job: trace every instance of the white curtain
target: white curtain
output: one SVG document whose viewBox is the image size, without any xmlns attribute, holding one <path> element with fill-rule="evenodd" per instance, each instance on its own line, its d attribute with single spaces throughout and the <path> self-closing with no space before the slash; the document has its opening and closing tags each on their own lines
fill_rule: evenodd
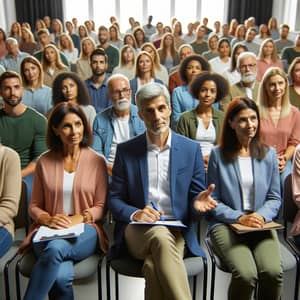
<svg viewBox="0 0 300 300">
<path fill-rule="evenodd" d="M 1 1 L 0 2 L 0 27 L 4 29 L 5 33 L 6 32 L 10 30 L 10 24 L 11 24 L 16 21 L 15 4 L 15 2 L 10 0 L 3 0 Z"/>
</svg>

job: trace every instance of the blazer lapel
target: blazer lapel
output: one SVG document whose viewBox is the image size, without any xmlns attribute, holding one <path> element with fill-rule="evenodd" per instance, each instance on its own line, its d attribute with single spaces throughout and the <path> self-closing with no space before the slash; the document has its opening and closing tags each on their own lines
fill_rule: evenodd
<svg viewBox="0 0 300 300">
<path fill-rule="evenodd" d="M 147 150 L 146 133 L 144 133 L 141 137 L 141 143 L 140 147 L 137 152 L 137 156 L 139 163 L 140 173 L 141 177 L 141 181 L 143 188 L 145 205 L 148 197 L 148 188 L 149 190 L 148 183 L 148 175 L 147 156 Z"/>
<path fill-rule="evenodd" d="M 178 159 L 178 150 L 179 152 L 178 146 L 176 134 L 175 135 L 172 131 L 172 136 L 170 154 L 169 173 L 170 178 L 169 183 L 170 181 L 170 192 L 171 200 L 173 208 L 175 208 L 175 206 L 173 202 L 175 198 L 175 188 L 176 180 L 178 165 L 177 163 Z"/>
</svg>

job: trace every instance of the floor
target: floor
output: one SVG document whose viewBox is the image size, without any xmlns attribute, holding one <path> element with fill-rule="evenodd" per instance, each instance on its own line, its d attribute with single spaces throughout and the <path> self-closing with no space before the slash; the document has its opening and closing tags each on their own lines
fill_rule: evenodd
<svg viewBox="0 0 300 300">
<path fill-rule="evenodd" d="M 144 279 L 130 278 L 121 276 L 119 290 L 120 300 L 143 300 Z M 95 276 L 84 282 L 76 282 L 74 285 L 75 300 L 94 300 L 98 299 L 97 276 Z M 215 300 L 226 300 L 226 293 L 230 277 L 228 274 L 218 271 L 217 272 L 216 277 Z M 283 296 L 282 300 L 293 300 L 293 290 L 294 286 L 295 270 L 285 273 L 284 280 Z M 13 266 L 10 270 L 10 282 L 12 283 L 10 287 L 11 295 L 11 300 L 16 299 L 15 292 L 14 275 Z M 197 298 L 198 300 L 202 299 L 201 278 L 198 278 L 197 293 Z M 105 260 L 102 266 L 102 286 L 105 286 Z M 27 281 L 24 277 L 21 281 L 22 292 L 23 294 L 26 287 Z M 4 290 L 1 282 L 0 295 L 0 300 L 4 300 Z M 103 300 L 106 300 L 106 290 L 102 290 Z M 114 278 L 112 271 L 111 273 L 112 287 Z M 114 292 L 112 289 L 112 299 L 114 299 Z M 0 276 L 2 282 L 3 278 Z M 22 233 L 18 234 L 22 236 Z M 210 280 L 208 280 L 209 284 Z M 210 260 L 209 265 L 210 267 Z"/>
</svg>

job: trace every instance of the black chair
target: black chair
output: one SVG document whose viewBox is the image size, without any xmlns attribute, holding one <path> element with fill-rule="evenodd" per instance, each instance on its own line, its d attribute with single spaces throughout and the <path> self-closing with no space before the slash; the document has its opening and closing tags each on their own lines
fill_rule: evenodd
<svg viewBox="0 0 300 300">
<path fill-rule="evenodd" d="M 119 274 L 124 276 L 135 277 L 143 278 L 144 276 L 142 272 L 143 260 L 136 259 L 129 255 L 128 255 L 115 259 L 106 262 L 106 281 L 107 299 L 110 300 L 111 298 L 111 293 L 110 272 L 111 268 L 115 273 L 115 290 L 116 300 L 119 300 L 119 282 L 118 278 Z M 192 294 L 193 300 L 197 300 L 196 299 L 197 276 L 203 272 L 203 294 L 202 299 L 205 300 L 207 291 L 207 262 L 206 258 L 198 257 L 185 257 L 184 262 L 188 277 L 193 277 L 193 287 Z M 102 290 L 102 285 L 101 281 L 98 281 L 98 285 L 99 293 L 100 294 Z M 98 275 L 101 271 L 101 262 L 98 267 Z"/>
<path fill-rule="evenodd" d="M 205 239 L 205 243 L 208 250 L 211 261 L 211 287 L 210 300 L 214 300 L 215 283 L 216 269 L 218 269 L 226 273 L 231 273 L 229 269 L 227 267 L 218 256 L 215 251 L 212 243 L 210 237 L 206 237 Z M 285 244 L 280 242 L 280 246 L 281 256 L 282 260 L 283 272 L 286 272 L 292 270 L 296 268 L 298 274 L 298 269 L 299 261 L 295 254 L 288 249 L 289 248 L 284 245 Z M 297 285 L 298 276 L 297 274 L 296 276 L 295 291 L 295 295 L 298 295 L 298 283 Z M 296 297 L 295 300 L 297 299 Z"/>
<path fill-rule="evenodd" d="M 298 285 L 299 283 L 300 257 L 300 251 L 298 247 L 296 245 L 294 241 L 293 237 L 288 234 L 290 226 L 293 222 L 298 211 L 298 208 L 295 203 L 293 199 L 292 184 L 292 177 L 290 173 L 286 178 L 284 183 L 283 204 L 283 210 L 284 232 L 284 238 L 285 240 L 293 250 L 295 252 L 297 261 L 297 267 L 295 283 L 295 292 L 294 299 L 298 299 L 299 287 Z"/>
<path fill-rule="evenodd" d="M 27 189 L 26 185 L 24 181 L 22 181 L 22 187 L 20 199 L 17 216 L 14 219 L 15 227 L 15 231 L 16 229 L 25 228 L 25 232 L 27 235 L 28 231 L 27 206 Z M 10 295 L 9 274 L 9 267 L 13 260 L 16 258 L 18 249 L 20 245 L 22 242 L 22 240 L 14 240 L 14 241 L 13 245 L 1 260 L 1 264 L 2 266 L 2 261 L 5 263 L 4 268 L 4 278 L 5 292 L 6 300 L 10 300 L 11 299 Z"/>
<path fill-rule="evenodd" d="M 97 267 L 100 261 L 102 261 L 104 254 L 100 253 L 99 254 L 95 254 L 79 262 L 74 264 L 74 281 L 89 278 L 97 272 Z M 23 255 L 17 260 L 15 273 L 17 300 L 21 300 L 20 275 L 21 273 L 25 277 L 30 278 L 31 273 L 34 265 L 36 261 L 36 258 L 32 250 L 30 250 Z M 102 298 L 101 289 L 99 292 L 99 300 L 103 299 Z M 97 274 L 101 277 L 101 272 Z M 97 279 L 101 282 L 101 278 Z"/>
</svg>

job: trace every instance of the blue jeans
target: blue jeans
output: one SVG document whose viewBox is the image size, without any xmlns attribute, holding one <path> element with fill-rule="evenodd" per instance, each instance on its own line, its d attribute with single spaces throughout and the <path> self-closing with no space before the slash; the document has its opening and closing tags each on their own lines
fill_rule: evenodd
<svg viewBox="0 0 300 300">
<path fill-rule="evenodd" d="M 11 234 L 8 232 L 6 228 L 2 227 L 0 227 L 0 258 L 9 250 L 12 245 L 13 241 Z"/>
<path fill-rule="evenodd" d="M 97 233 L 95 228 L 91 225 L 85 224 L 83 233 L 78 237 L 74 239 L 58 239 L 47 242 L 33 243 L 33 250 L 38 258 L 31 274 L 30 280 L 23 300 L 35 300 L 45 299 L 45 298 L 49 292 L 49 299 L 64 300 L 74 299 L 73 292 L 72 283 L 74 276 L 73 264 L 86 258 L 94 254 L 97 248 Z"/>
</svg>

